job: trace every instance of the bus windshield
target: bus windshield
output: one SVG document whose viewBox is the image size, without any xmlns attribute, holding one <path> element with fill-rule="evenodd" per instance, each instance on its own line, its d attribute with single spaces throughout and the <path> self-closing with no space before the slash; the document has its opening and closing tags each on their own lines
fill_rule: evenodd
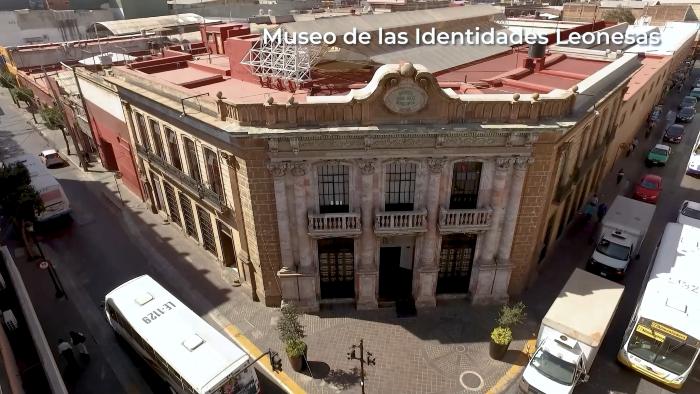
<svg viewBox="0 0 700 394">
<path fill-rule="evenodd" d="M 540 349 L 534 356 L 531 363 L 535 369 L 548 378 L 560 384 L 569 386 L 572 385 L 575 375 L 576 369 L 576 365 L 565 361 L 557 357 L 542 349 Z"/>
<path fill-rule="evenodd" d="M 635 329 L 630 338 L 627 349 L 632 354 L 642 359 L 677 375 L 681 375 L 691 367 L 698 349 L 670 336 L 665 336 L 657 334 L 652 337 L 639 331 L 644 331 L 646 327 L 640 330 Z"/>
</svg>

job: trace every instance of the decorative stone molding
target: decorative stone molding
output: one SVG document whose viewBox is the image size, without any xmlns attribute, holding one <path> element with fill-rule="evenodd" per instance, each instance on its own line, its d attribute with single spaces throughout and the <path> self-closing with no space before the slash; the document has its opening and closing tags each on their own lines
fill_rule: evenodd
<svg viewBox="0 0 700 394">
<path fill-rule="evenodd" d="M 295 176 L 302 176 L 306 175 L 308 168 L 308 166 L 306 162 L 302 161 L 298 162 L 293 162 L 292 164 L 291 173 Z"/>
<path fill-rule="evenodd" d="M 447 160 L 444 158 L 428 158 L 427 161 L 428 166 L 429 170 L 433 173 L 440 173 L 442 170 Z"/>
<path fill-rule="evenodd" d="M 364 147 L 366 151 L 370 150 L 371 149 L 372 143 L 373 141 L 371 137 L 367 136 L 368 137 L 364 137 Z"/>
<path fill-rule="evenodd" d="M 496 163 L 496 169 L 504 171 L 510 169 L 514 162 L 514 158 L 499 157 L 495 159 Z"/>
<path fill-rule="evenodd" d="M 438 135 L 437 137 L 436 135 L 436 140 L 435 147 L 438 148 L 443 147 L 445 143 L 445 136 L 443 135 Z"/>
<path fill-rule="evenodd" d="M 534 158 L 530 157 L 519 157 L 515 159 L 515 169 L 518 170 L 523 170 L 527 169 L 528 166 L 534 162 Z"/>
<path fill-rule="evenodd" d="M 289 168 L 289 162 L 272 162 L 267 165 L 267 166 L 270 171 L 274 177 L 281 177 L 286 175 L 287 171 Z"/>
<path fill-rule="evenodd" d="M 530 147 L 539 140 L 539 135 L 535 133 L 530 133 L 526 135 L 525 141 L 525 145 L 526 147 Z"/>
<path fill-rule="evenodd" d="M 358 159 L 357 161 L 361 171 L 363 175 L 369 175 L 374 174 L 376 165 L 376 159 Z"/>
<path fill-rule="evenodd" d="M 299 145 L 299 139 L 297 138 L 290 138 L 289 141 L 290 146 L 294 154 L 298 154 L 300 149 Z"/>
<path fill-rule="evenodd" d="M 273 153 L 277 153 L 279 148 L 279 140 L 275 138 L 268 140 L 268 148 L 269 152 Z"/>
</svg>

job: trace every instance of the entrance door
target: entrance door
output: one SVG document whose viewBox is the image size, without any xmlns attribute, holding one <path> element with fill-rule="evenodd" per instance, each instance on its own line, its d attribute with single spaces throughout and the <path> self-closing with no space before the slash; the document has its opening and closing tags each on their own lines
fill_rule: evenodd
<svg viewBox="0 0 700 394">
<path fill-rule="evenodd" d="M 354 298 L 354 240 L 350 238 L 331 238 L 318 240 L 319 269 L 321 297 L 322 299 L 341 298 Z"/>
<path fill-rule="evenodd" d="M 226 225 L 217 220 L 217 224 L 219 236 L 220 244 L 222 252 L 224 266 L 228 267 L 237 268 L 236 263 L 236 256 L 231 231 Z"/>
<path fill-rule="evenodd" d="M 436 291 L 438 293 L 465 293 L 469 292 L 469 284 L 476 241 L 476 236 L 472 234 L 456 234 L 443 237 L 441 248 L 439 266 L 439 273 Z"/>
<path fill-rule="evenodd" d="M 380 247 L 379 286 L 379 299 L 382 301 L 394 301 L 411 298 L 412 272 L 410 261 L 411 256 L 403 256 L 404 260 L 404 267 L 402 267 L 402 247 L 398 246 Z M 413 248 L 406 248 L 405 254 L 411 252 Z"/>
</svg>

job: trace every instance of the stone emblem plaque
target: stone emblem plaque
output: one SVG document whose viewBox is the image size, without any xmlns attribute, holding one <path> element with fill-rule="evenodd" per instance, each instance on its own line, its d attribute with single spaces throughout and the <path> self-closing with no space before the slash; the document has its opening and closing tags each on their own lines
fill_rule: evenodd
<svg viewBox="0 0 700 394">
<path fill-rule="evenodd" d="M 404 82 L 395 87 L 391 88 L 384 97 L 384 102 L 388 109 L 395 113 L 404 114 L 416 113 L 426 106 L 428 97 L 424 90 L 412 83 L 408 82 Z"/>
</svg>

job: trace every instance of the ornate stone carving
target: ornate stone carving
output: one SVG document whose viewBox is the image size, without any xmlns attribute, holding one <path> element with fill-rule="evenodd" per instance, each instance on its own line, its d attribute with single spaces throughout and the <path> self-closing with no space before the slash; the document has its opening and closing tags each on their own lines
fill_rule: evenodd
<svg viewBox="0 0 700 394">
<path fill-rule="evenodd" d="M 514 163 L 514 159 L 513 158 L 505 157 L 499 157 L 495 159 L 496 165 L 497 170 L 501 170 L 504 171 L 510 169 L 513 163 Z"/>
<path fill-rule="evenodd" d="M 515 169 L 518 170 L 523 170 L 527 169 L 528 166 L 534 162 L 534 158 L 530 157 L 517 157 L 515 160 Z"/>
<path fill-rule="evenodd" d="M 302 161 L 298 161 L 300 162 L 294 162 L 290 165 L 292 165 L 291 172 L 294 176 L 302 176 L 306 175 L 308 166 L 306 162 Z"/>
<path fill-rule="evenodd" d="M 277 139 L 269 139 L 268 142 L 268 147 L 269 151 L 273 153 L 277 153 L 279 148 L 279 140 Z"/>
<path fill-rule="evenodd" d="M 374 174 L 375 170 L 376 163 L 376 159 L 358 159 L 357 161 L 361 171 L 363 175 L 369 175 Z"/>
<path fill-rule="evenodd" d="M 436 142 L 435 144 L 436 148 L 443 147 L 445 143 L 445 136 L 442 135 L 438 135 L 436 138 Z"/>
<path fill-rule="evenodd" d="M 373 142 L 372 138 L 368 136 L 364 137 L 364 147 L 366 151 L 370 150 Z"/>
<path fill-rule="evenodd" d="M 527 147 L 531 147 L 534 143 L 538 141 L 539 137 L 539 135 L 535 133 L 530 133 L 526 135 L 525 142 L 525 146 Z"/>
<path fill-rule="evenodd" d="M 267 165 L 267 167 L 270 171 L 274 177 L 280 177 L 285 176 L 289 167 L 289 162 L 272 162 Z"/>
<path fill-rule="evenodd" d="M 299 150 L 299 139 L 297 138 L 290 138 L 289 141 L 290 146 L 294 154 L 298 154 Z"/>
<path fill-rule="evenodd" d="M 398 114 L 413 114 L 423 109 L 427 104 L 428 96 L 424 89 L 413 82 L 406 81 L 398 83 L 398 85 L 389 89 L 386 93 L 383 100 L 387 108 L 391 111 Z"/>
<path fill-rule="evenodd" d="M 427 163 L 429 170 L 433 173 L 437 173 L 441 172 L 446 162 L 446 158 L 429 158 L 427 159 Z"/>
</svg>

